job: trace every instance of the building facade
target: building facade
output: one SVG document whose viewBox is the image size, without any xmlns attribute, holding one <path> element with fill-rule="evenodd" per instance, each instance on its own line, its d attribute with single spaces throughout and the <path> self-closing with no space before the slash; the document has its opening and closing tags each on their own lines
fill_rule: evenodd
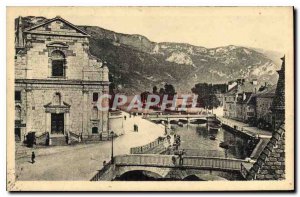
<svg viewBox="0 0 300 197">
<path fill-rule="evenodd" d="M 228 92 L 224 94 L 223 111 L 223 116 L 226 118 L 234 119 L 239 121 L 248 122 L 250 118 L 252 118 L 256 116 L 256 108 L 255 110 L 256 102 L 256 93 L 260 90 L 258 89 L 262 89 L 265 87 L 258 84 L 257 80 L 247 81 L 244 79 L 239 79 L 234 83 L 231 82 L 228 86 Z"/>
<path fill-rule="evenodd" d="M 236 106 L 237 99 L 236 96 L 236 88 L 233 89 L 228 92 L 229 93 L 224 94 L 223 109 L 223 116 L 226 118 L 230 118 L 235 119 L 237 117 Z"/>
<path fill-rule="evenodd" d="M 15 133 L 16 139 L 24 140 L 26 135 L 31 132 L 35 132 L 36 137 L 42 136 L 46 134 L 49 144 L 54 143 L 55 139 L 61 137 L 66 139 L 68 144 L 73 137 L 79 140 L 100 140 L 108 137 L 108 111 L 102 111 L 97 109 L 97 100 L 100 95 L 109 93 L 109 89 L 108 68 L 98 59 L 92 56 L 89 52 L 89 35 L 74 25 L 59 17 L 44 21 L 37 25 L 25 28 L 21 17 L 18 18 L 16 26 L 16 32 L 15 47 L 16 51 L 15 60 Z M 102 106 L 108 106 L 108 100 L 103 100 Z"/>
<path fill-rule="evenodd" d="M 265 91 L 259 94 L 257 94 L 256 99 L 256 117 L 259 125 L 257 126 L 262 126 L 268 124 L 268 125 L 272 125 L 272 113 L 271 109 L 274 97 L 275 97 L 275 94 L 276 86 L 271 86 L 273 87 L 270 87 Z"/>
<path fill-rule="evenodd" d="M 244 122 L 248 122 L 251 118 L 254 118 L 256 113 L 255 108 L 255 94 L 250 92 L 245 93 L 244 91 L 243 93 L 241 93 L 237 94 L 236 111 L 236 115 L 238 116 L 234 119 Z"/>
</svg>

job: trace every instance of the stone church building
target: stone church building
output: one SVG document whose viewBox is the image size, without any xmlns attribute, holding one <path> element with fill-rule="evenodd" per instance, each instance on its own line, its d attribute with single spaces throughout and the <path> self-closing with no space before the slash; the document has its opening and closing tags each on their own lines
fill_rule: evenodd
<svg viewBox="0 0 300 197">
<path fill-rule="evenodd" d="M 96 105 L 99 96 L 109 92 L 108 68 L 104 65 L 102 61 L 91 55 L 89 51 L 89 35 L 85 32 L 69 22 L 59 17 L 43 21 L 39 24 L 30 27 L 24 28 L 23 20 L 20 16 L 16 21 L 15 47 L 16 51 L 15 58 L 15 132 L 16 140 L 23 141 L 28 133 L 34 132 L 36 137 L 37 142 L 49 144 L 71 143 L 72 140 L 102 140 L 108 138 L 108 111 L 99 111 Z M 101 106 L 108 106 L 108 100 L 104 100 Z"/>
</svg>

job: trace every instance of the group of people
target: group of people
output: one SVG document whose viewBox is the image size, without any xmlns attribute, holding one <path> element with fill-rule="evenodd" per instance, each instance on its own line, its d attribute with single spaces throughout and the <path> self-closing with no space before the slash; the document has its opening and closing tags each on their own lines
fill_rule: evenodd
<svg viewBox="0 0 300 197">
<path fill-rule="evenodd" d="M 180 148 L 181 142 L 181 136 L 179 135 L 174 134 L 174 141 L 173 146 L 175 150 L 178 150 L 179 146 Z"/>
<path fill-rule="evenodd" d="M 179 159 L 178 165 L 179 164 L 181 167 L 183 165 L 184 157 L 185 152 L 186 153 L 184 149 L 178 151 L 177 152 L 176 150 L 175 155 L 177 155 L 177 157 L 175 156 L 172 157 L 173 164 L 175 165 L 177 162 L 176 161 L 178 157 Z"/>
</svg>

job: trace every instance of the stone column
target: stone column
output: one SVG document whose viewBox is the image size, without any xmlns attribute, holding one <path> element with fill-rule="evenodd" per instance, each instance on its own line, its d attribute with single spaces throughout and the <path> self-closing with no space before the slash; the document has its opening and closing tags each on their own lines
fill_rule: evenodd
<svg viewBox="0 0 300 197">
<path fill-rule="evenodd" d="M 69 118 L 70 120 L 70 113 L 68 112 L 66 113 L 64 113 L 65 119 L 65 129 L 64 134 L 68 136 L 68 144 L 72 143 L 71 142 L 70 135 L 69 130 L 70 132 L 69 126 L 70 128 Z"/>
<path fill-rule="evenodd" d="M 109 112 L 108 110 L 104 110 L 103 112 L 102 110 L 102 117 L 101 115 L 102 122 L 101 120 L 102 124 L 102 140 L 107 140 L 109 137 L 109 128 L 108 123 L 109 119 L 108 121 Z M 108 107 L 109 105 L 109 100 L 108 98 L 104 98 L 102 101 L 102 106 L 104 107 Z M 108 94 L 108 87 L 105 87 L 104 85 L 103 89 L 102 94 Z"/>
<path fill-rule="evenodd" d="M 46 132 L 50 133 L 49 134 L 49 145 L 53 144 L 52 143 L 51 136 L 51 113 L 47 112 L 49 113 L 46 113 L 46 124 L 45 129 L 46 127 Z"/>
<path fill-rule="evenodd" d="M 88 113 L 87 109 L 88 105 L 88 91 L 84 89 L 83 90 L 83 115 L 82 122 L 83 120 L 82 125 L 82 133 L 84 133 L 88 134 L 88 127 L 87 129 L 88 124 L 87 126 L 88 120 Z"/>
<path fill-rule="evenodd" d="M 32 90 L 30 89 L 26 89 L 26 130 L 26 134 L 32 130 L 32 102 L 31 104 L 32 100 Z"/>
</svg>

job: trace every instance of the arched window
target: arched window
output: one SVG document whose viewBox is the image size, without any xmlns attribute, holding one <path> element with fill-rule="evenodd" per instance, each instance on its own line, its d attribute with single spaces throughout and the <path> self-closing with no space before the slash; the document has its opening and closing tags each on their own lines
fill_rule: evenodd
<svg viewBox="0 0 300 197">
<path fill-rule="evenodd" d="M 98 132 L 98 127 L 93 127 L 92 130 L 92 134 L 97 134 Z"/>
<path fill-rule="evenodd" d="M 58 92 L 57 91 L 54 95 L 53 100 L 53 105 L 61 105 L 61 94 Z"/>
<path fill-rule="evenodd" d="M 21 120 L 21 107 L 19 106 L 15 106 L 15 120 Z"/>
<path fill-rule="evenodd" d="M 93 107 L 92 112 L 92 119 L 94 120 L 98 119 L 98 108 L 97 107 Z"/>
<path fill-rule="evenodd" d="M 64 77 L 65 75 L 65 57 L 64 53 L 58 50 L 56 50 L 51 53 L 52 75 L 54 77 Z"/>
</svg>

